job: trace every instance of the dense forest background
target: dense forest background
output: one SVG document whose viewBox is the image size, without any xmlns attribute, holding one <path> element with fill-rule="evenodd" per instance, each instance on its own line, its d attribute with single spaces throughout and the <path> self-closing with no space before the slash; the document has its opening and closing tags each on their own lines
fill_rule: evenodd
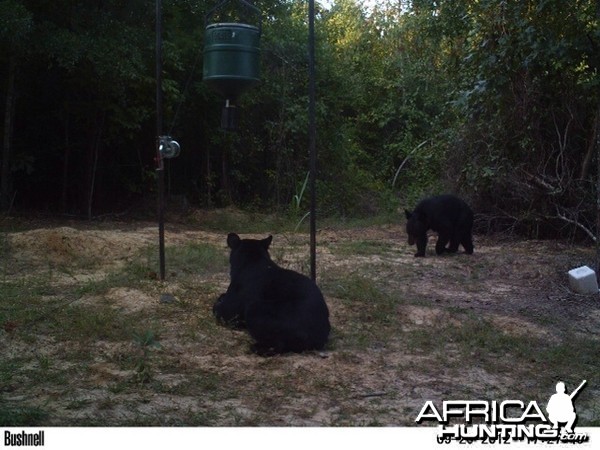
<svg viewBox="0 0 600 450">
<path fill-rule="evenodd" d="M 532 237 L 595 235 L 600 109 L 600 0 L 388 0 L 364 3 L 360 0 L 338 0 L 317 6 L 317 87 L 318 207 L 320 216 L 370 216 L 412 206 L 423 195 L 452 191 L 465 197 L 477 211 L 479 230 L 513 230 Z M 0 103 L 2 112 L 1 205 L 2 211 L 59 213 L 87 217 L 155 205 L 155 1 L 0 0 Z M 308 118 L 307 3 L 295 0 L 261 0 L 254 3 L 263 13 L 261 51 L 262 83 L 242 97 L 239 129 L 235 134 L 219 129 L 223 100 L 201 81 L 204 16 L 217 0 L 163 0 L 165 131 L 181 143 L 182 155 L 166 163 L 168 201 L 203 207 L 234 205 L 257 210 L 304 214 L 308 196 L 301 195 L 308 168 Z"/>
</svg>

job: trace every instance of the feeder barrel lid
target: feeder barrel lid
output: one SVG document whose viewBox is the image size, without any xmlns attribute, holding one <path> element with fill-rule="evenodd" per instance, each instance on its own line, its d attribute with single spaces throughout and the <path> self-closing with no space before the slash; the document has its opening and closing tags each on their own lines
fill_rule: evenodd
<svg viewBox="0 0 600 450">
<path fill-rule="evenodd" d="M 260 28 L 258 26 L 243 23 L 225 22 L 220 22 L 218 23 L 213 23 L 209 25 L 206 26 L 206 29 L 224 27 L 231 27 L 246 28 L 256 30 Z"/>
<path fill-rule="evenodd" d="M 259 21 L 259 25 L 258 27 L 260 31 L 262 28 L 261 13 L 260 9 L 255 6 L 250 2 L 245 0 L 237 0 L 237 3 L 241 3 L 241 6 L 251 13 L 258 16 Z M 223 0 L 215 6 L 210 10 L 208 12 L 205 17 L 205 24 L 207 25 L 212 18 L 215 13 L 216 12 L 224 7 L 228 3 L 234 0 Z"/>
</svg>

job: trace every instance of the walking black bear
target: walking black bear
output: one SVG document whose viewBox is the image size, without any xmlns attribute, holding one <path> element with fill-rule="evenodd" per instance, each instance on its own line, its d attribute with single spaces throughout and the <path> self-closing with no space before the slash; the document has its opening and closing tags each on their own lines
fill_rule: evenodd
<svg viewBox="0 0 600 450">
<path fill-rule="evenodd" d="M 407 222 L 406 227 L 409 245 L 417 245 L 416 257 L 425 256 L 427 241 L 427 231 L 430 229 L 438 233 L 438 239 L 436 245 L 436 253 L 439 255 L 446 252 L 453 253 L 457 252 L 459 245 L 463 246 L 467 254 L 472 254 L 474 249 L 472 239 L 473 213 L 470 207 L 461 199 L 452 195 L 440 195 L 424 199 L 419 202 L 413 212 L 405 211 Z M 450 245 L 446 248 L 449 241 Z"/>
<path fill-rule="evenodd" d="M 230 250 L 230 284 L 226 293 L 221 295 L 213 307 L 213 313 L 220 322 L 233 327 L 246 328 L 255 342 L 251 350 L 260 355 L 266 356 L 280 353 L 322 349 L 326 343 L 330 331 L 329 312 L 321 292 L 315 283 L 307 277 L 299 273 L 279 267 L 270 258 L 268 250 L 272 240 L 272 236 L 262 240 L 242 239 L 235 233 L 230 233 L 227 237 L 227 243 Z"/>
</svg>

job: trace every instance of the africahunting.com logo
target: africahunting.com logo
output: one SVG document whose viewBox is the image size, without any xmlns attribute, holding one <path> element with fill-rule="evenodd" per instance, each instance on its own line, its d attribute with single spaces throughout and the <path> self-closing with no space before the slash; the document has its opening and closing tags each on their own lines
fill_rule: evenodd
<svg viewBox="0 0 600 450">
<path fill-rule="evenodd" d="M 459 400 L 443 401 L 441 408 L 437 408 L 432 401 L 426 401 L 415 421 L 420 424 L 433 421 L 439 423 L 437 439 L 439 444 L 455 442 L 470 443 L 477 441 L 493 444 L 514 441 L 557 443 L 581 443 L 589 441 L 589 436 L 585 433 L 574 432 L 574 427 L 577 417 L 573 401 L 587 382 L 583 380 L 579 386 L 568 395 L 563 381 L 556 384 L 556 393 L 551 396 L 546 406 L 546 415 L 536 401 L 524 402 L 519 400 L 491 401 L 477 400 L 471 401 Z"/>
</svg>

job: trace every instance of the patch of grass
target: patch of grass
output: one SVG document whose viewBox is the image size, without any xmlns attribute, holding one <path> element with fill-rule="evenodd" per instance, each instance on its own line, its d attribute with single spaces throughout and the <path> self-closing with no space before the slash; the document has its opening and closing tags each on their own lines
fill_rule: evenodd
<svg viewBox="0 0 600 450">
<path fill-rule="evenodd" d="M 532 348 L 539 344 L 535 339 L 506 333 L 496 327 L 488 320 L 467 315 L 461 319 L 461 326 L 447 326 L 444 333 L 449 342 L 455 343 L 462 352 L 466 354 L 470 354 L 485 349 L 486 354 L 490 356 L 500 356 L 508 354 L 520 358 L 525 356 L 531 354 Z"/>
<path fill-rule="evenodd" d="M 65 370 L 57 366 L 56 361 L 50 358 L 49 356 L 38 354 L 34 356 L 33 364 L 29 364 L 27 369 L 20 368 L 22 374 L 26 376 L 30 380 L 32 384 L 37 384 L 39 380 L 43 380 L 43 382 L 47 384 L 64 385 L 68 382 L 68 370 Z"/>
<path fill-rule="evenodd" d="M 49 291 L 48 279 L 41 277 L 33 279 L 0 282 L 0 298 L 2 301 L 0 305 L 0 326 L 7 326 L 10 328 L 13 323 L 18 326 L 35 319 L 43 309 L 45 305 L 42 301 L 42 297 Z"/>
<path fill-rule="evenodd" d="M 136 319 L 129 315 L 121 314 L 118 310 L 107 305 L 97 305 L 93 307 L 74 305 L 69 306 L 53 311 L 52 315 L 47 315 L 44 325 L 48 326 L 54 337 L 61 340 L 71 340 L 75 339 L 80 342 L 105 340 L 112 341 L 121 341 L 127 338 L 136 323 Z"/>
<path fill-rule="evenodd" d="M 382 288 L 375 280 L 356 274 L 351 274 L 334 282 L 324 282 L 324 289 L 328 295 L 344 300 L 347 305 L 356 307 L 356 311 L 361 319 L 375 324 L 381 326 L 388 325 L 395 321 L 397 314 L 396 312 L 399 301 L 397 297 L 386 292 Z"/>
<path fill-rule="evenodd" d="M 499 358 L 504 361 L 527 357 L 538 346 L 543 343 L 529 337 L 508 334 L 504 332 L 489 321 L 463 312 L 452 312 L 447 316 L 439 317 L 433 325 L 419 327 L 406 332 L 404 341 L 411 350 L 429 353 L 436 352 L 442 354 L 447 352 L 449 346 L 456 350 L 464 359 L 484 360 L 491 363 Z"/>
<path fill-rule="evenodd" d="M 23 427 L 43 425 L 46 423 L 46 419 L 50 416 L 49 412 L 39 407 L 19 406 L 14 406 L 9 403 L 0 400 L 0 425 L 6 427 Z"/>
<path fill-rule="evenodd" d="M 402 218 L 397 212 L 391 211 L 383 211 L 378 214 L 362 217 L 344 217 L 338 216 L 324 217 L 319 220 L 319 226 L 324 228 L 343 229 L 347 229 L 362 228 L 385 225 L 402 222 L 405 220 L 402 212 Z"/>
<path fill-rule="evenodd" d="M 219 273 L 227 270 L 228 266 L 228 259 L 225 250 L 206 243 L 192 243 L 181 246 L 171 247 L 167 247 L 165 257 L 169 262 L 169 270 L 186 274 L 206 274 Z"/>
<path fill-rule="evenodd" d="M 569 335 L 559 342 L 526 335 L 506 333 L 488 320 L 476 317 L 470 314 L 456 312 L 451 314 L 452 320 L 439 321 L 433 326 L 416 328 L 403 333 L 403 341 L 411 352 L 434 355 L 444 367 L 480 366 L 493 375 L 510 373 L 512 377 L 527 381 L 527 385 L 522 387 L 516 386 L 511 387 L 511 395 L 518 395 L 536 399 L 543 402 L 547 401 L 549 387 L 553 387 L 557 381 L 564 380 L 576 384 L 586 378 L 590 386 L 597 386 L 600 381 L 600 362 L 598 358 L 598 342 L 594 339 L 587 339 Z M 593 408 L 593 401 L 584 398 L 580 399 L 580 404 L 585 409 Z"/>
<path fill-rule="evenodd" d="M 204 229 L 223 233 L 223 240 L 224 244 L 227 233 L 234 232 L 239 234 L 248 233 L 279 233 L 293 230 L 297 220 L 282 214 L 265 214 L 260 212 L 230 208 L 207 210 L 197 211 L 194 217 L 188 220 L 192 223 L 199 224 Z"/>
<path fill-rule="evenodd" d="M 2 231 L 0 234 L 0 275 L 3 279 L 5 277 L 12 254 L 8 238 L 6 233 Z"/>
<path fill-rule="evenodd" d="M 192 242 L 184 245 L 166 247 L 165 252 L 166 267 L 169 278 L 176 277 L 183 278 L 213 274 L 227 271 L 228 265 L 228 258 L 224 247 L 220 248 L 211 244 L 205 243 Z M 102 280 L 88 283 L 79 289 L 79 292 L 89 293 L 93 291 L 100 293 L 106 292 L 109 288 L 117 286 L 132 287 L 142 287 L 154 282 L 157 276 L 156 272 L 159 265 L 159 258 L 158 249 L 153 246 L 149 246 L 141 251 L 135 259 L 121 268 L 110 273 Z"/>
<path fill-rule="evenodd" d="M 74 398 L 64 407 L 68 410 L 78 410 L 83 409 L 89 406 L 93 403 L 91 399 L 82 399 Z M 104 402 L 106 402 L 106 399 L 97 402 L 97 407 L 100 409 L 105 409 Z"/>
<path fill-rule="evenodd" d="M 468 317 L 462 320 L 460 326 L 449 324 L 436 327 L 436 334 L 442 338 L 441 343 L 438 339 L 438 350 L 442 350 L 444 343 L 453 343 L 463 355 L 463 361 L 471 359 L 482 361 L 491 373 L 495 373 L 513 370 L 515 365 L 523 367 L 526 365 L 537 371 L 535 377 L 541 380 L 550 376 L 552 380 L 563 377 L 578 379 L 598 380 L 596 384 L 600 381 L 599 371 L 600 363 L 598 359 L 598 344 L 597 340 L 579 338 L 572 335 L 565 338 L 562 342 L 558 343 L 537 337 L 526 335 L 506 333 L 487 320 L 478 318 Z"/>
<path fill-rule="evenodd" d="M 206 408 L 200 411 L 190 411 L 186 414 L 186 418 L 184 423 L 182 423 L 182 426 L 200 427 L 209 426 L 213 426 L 218 423 L 219 415 L 216 411 Z"/>
<path fill-rule="evenodd" d="M 25 363 L 26 359 L 22 357 L 14 358 L 4 356 L 4 357 L 0 359 L 0 386 L 6 387 L 10 385 L 17 376 L 19 368 Z"/>
<path fill-rule="evenodd" d="M 75 340 L 80 343 L 101 340 L 119 341 L 128 338 L 138 319 L 130 315 L 124 315 L 108 304 L 100 302 L 93 307 L 76 304 L 81 297 L 89 295 L 99 295 L 111 288 L 110 280 L 91 281 L 78 285 L 59 289 L 51 288 L 47 279 L 39 278 L 34 280 L 0 283 L 0 297 L 3 301 L 0 307 L 0 327 L 25 340 L 35 342 L 35 337 L 41 333 L 51 335 L 54 340 L 63 341 Z M 46 295 L 50 289 L 53 294 L 49 299 Z M 61 295 L 55 295 L 57 291 L 61 291 Z"/>
<path fill-rule="evenodd" d="M 386 292 L 373 280 L 357 274 L 349 274 L 334 281 L 329 279 L 323 281 L 324 295 L 341 299 L 345 306 L 347 313 L 330 345 L 331 350 L 341 345 L 345 347 L 348 344 L 357 348 L 378 347 L 385 346 L 388 341 L 392 339 L 397 330 L 398 320 L 397 308 L 400 301 L 397 297 Z"/>
<path fill-rule="evenodd" d="M 431 329 L 420 327 L 419 328 L 403 333 L 403 343 L 407 346 L 408 350 L 414 353 L 424 353 L 428 354 L 436 351 L 440 351 L 445 347 L 446 343 L 439 333 L 431 333 Z"/>
<path fill-rule="evenodd" d="M 330 247 L 333 254 L 336 254 L 342 256 L 366 256 L 381 255 L 392 252 L 387 242 L 383 242 L 368 240 L 354 240 L 339 243 Z"/>
<path fill-rule="evenodd" d="M 586 339 L 570 335 L 566 337 L 562 342 L 554 345 L 550 343 L 546 344 L 536 352 L 534 354 L 535 359 L 545 366 L 551 367 L 556 377 L 563 377 L 568 376 L 575 379 L 587 379 L 589 384 L 597 386 L 600 382 L 600 364 L 599 353 L 600 345 L 596 339 Z"/>
<path fill-rule="evenodd" d="M 155 392 L 183 396 L 196 396 L 201 395 L 206 399 L 217 400 L 221 399 L 224 394 L 227 395 L 228 388 L 226 379 L 220 374 L 208 370 L 198 369 L 192 374 L 187 375 L 184 380 L 173 385 L 169 385 L 161 381 L 153 380 L 152 387 Z M 173 366 L 162 364 L 158 368 L 163 374 L 169 370 L 173 371 Z"/>
</svg>

